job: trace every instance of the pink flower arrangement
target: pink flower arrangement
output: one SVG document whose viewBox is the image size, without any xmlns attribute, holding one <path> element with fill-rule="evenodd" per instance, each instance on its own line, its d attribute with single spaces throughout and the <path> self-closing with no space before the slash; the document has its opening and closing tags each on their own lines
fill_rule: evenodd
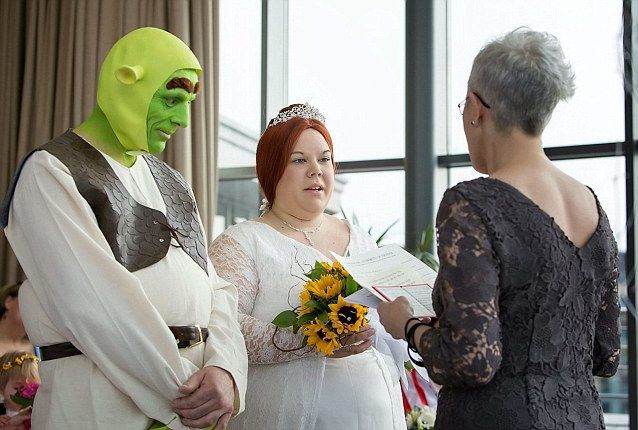
<svg viewBox="0 0 638 430">
<path fill-rule="evenodd" d="M 11 395 L 11 400 L 25 408 L 29 408 L 33 406 L 35 396 L 38 389 L 41 383 L 35 382 L 27 382 L 18 389 L 15 394 Z M 23 424 L 25 430 L 30 430 L 31 428 L 30 411 L 29 413 L 29 417 Z"/>
<path fill-rule="evenodd" d="M 41 383 L 35 382 L 27 382 L 19 388 L 15 394 L 11 395 L 11 400 L 20 405 L 24 407 L 32 406 L 33 404 L 34 398 L 39 387 Z"/>
<path fill-rule="evenodd" d="M 33 399 L 40 385 L 39 383 L 35 382 L 28 382 L 19 390 L 18 391 L 22 397 Z"/>
</svg>

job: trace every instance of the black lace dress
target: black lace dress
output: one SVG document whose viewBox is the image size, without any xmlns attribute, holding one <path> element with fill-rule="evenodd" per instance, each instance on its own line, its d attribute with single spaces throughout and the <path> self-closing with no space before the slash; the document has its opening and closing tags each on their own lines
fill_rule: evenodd
<svg viewBox="0 0 638 430">
<path fill-rule="evenodd" d="M 459 184 L 445 193 L 437 216 L 438 252 L 441 266 L 433 294 L 434 306 L 439 319 L 438 328 L 428 329 L 419 342 L 419 348 L 428 371 L 433 380 L 441 385 L 436 430 L 495 429 L 604 429 L 601 407 L 593 376 L 612 376 L 617 369 L 619 358 L 619 309 L 617 289 L 618 265 L 617 249 L 608 220 L 598 201 L 599 225 L 587 244 L 579 249 L 572 243 L 549 215 L 512 186 L 496 179 L 481 178 Z"/>
</svg>

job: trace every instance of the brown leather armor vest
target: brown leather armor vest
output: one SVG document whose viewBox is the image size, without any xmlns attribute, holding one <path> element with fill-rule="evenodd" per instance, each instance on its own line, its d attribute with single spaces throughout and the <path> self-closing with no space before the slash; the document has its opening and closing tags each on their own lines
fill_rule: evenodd
<svg viewBox="0 0 638 430">
<path fill-rule="evenodd" d="M 158 187 L 166 206 L 166 214 L 143 205 L 133 199 L 102 154 L 73 132 L 68 131 L 26 155 L 22 161 L 12 181 L 2 206 L 1 220 L 3 229 L 7 225 L 10 205 L 23 164 L 35 151 L 44 150 L 58 158 L 69 170 L 81 195 L 88 203 L 96 216 L 99 227 L 104 235 L 117 261 L 131 272 L 147 267 L 161 260 L 167 254 L 172 239 L 208 274 L 204 231 L 198 219 L 196 203 L 189 185 L 179 173 L 152 155 L 143 156 Z"/>
</svg>

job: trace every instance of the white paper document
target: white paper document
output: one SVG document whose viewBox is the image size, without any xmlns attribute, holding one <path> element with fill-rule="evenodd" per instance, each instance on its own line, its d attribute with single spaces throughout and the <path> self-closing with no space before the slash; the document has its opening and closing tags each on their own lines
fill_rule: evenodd
<svg viewBox="0 0 638 430">
<path fill-rule="evenodd" d="M 372 306 L 375 301 L 371 294 L 378 300 L 389 301 L 401 296 L 408 298 L 416 316 L 434 316 L 435 312 L 432 306 L 431 293 L 437 275 L 435 271 L 397 245 L 389 245 L 350 257 L 344 257 L 332 254 L 364 289 L 348 297 L 350 301 Z"/>
</svg>

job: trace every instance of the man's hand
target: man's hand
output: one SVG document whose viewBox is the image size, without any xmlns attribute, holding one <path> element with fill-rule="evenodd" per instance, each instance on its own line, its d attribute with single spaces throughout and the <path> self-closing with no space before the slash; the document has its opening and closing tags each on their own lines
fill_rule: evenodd
<svg viewBox="0 0 638 430">
<path fill-rule="evenodd" d="M 232 414 L 234 405 L 234 381 L 228 372 L 218 367 L 206 366 L 193 374 L 178 390 L 185 396 L 175 399 L 171 404 L 173 411 L 179 415 L 183 425 L 198 428 L 206 428 L 213 426 L 215 430 L 225 430 Z"/>
</svg>

